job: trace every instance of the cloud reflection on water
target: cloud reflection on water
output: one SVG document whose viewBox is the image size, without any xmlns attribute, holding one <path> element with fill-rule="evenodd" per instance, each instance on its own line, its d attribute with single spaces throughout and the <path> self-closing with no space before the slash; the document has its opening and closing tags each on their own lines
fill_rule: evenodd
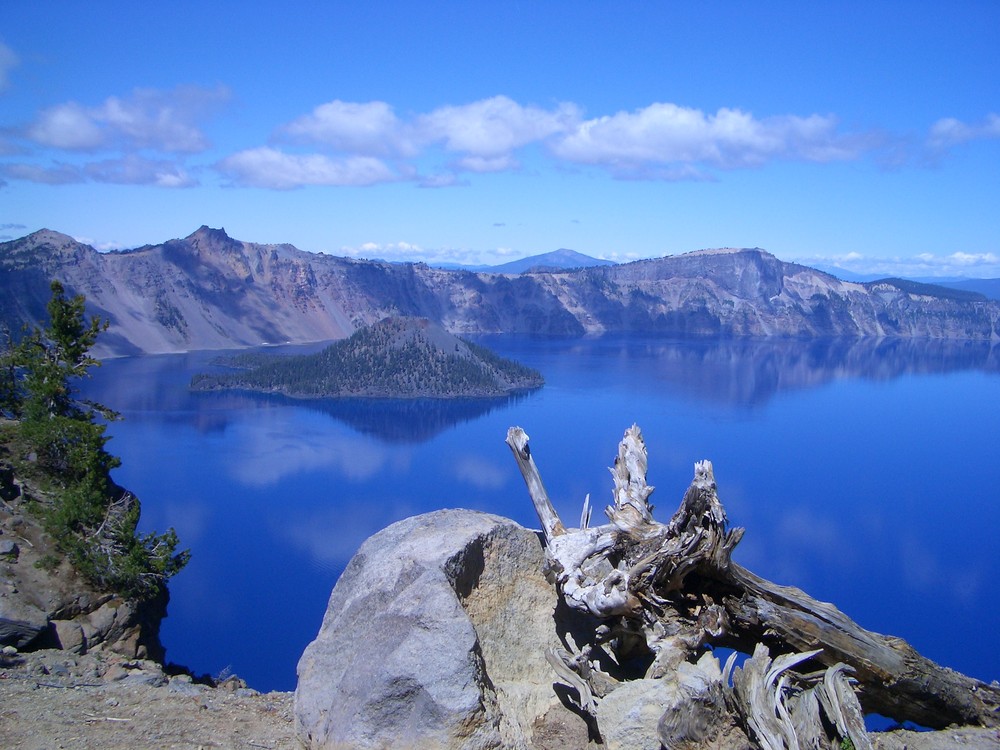
<svg viewBox="0 0 1000 750">
<path fill-rule="evenodd" d="M 286 478 L 304 472 L 326 471 L 335 473 L 348 481 L 357 482 L 369 480 L 390 464 L 390 452 L 377 441 L 365 437 L 323 429 L 303 430 L 302 421 L 288 411 L 275 410 L 267 413 L 269 425 L 263 430 L 257 418 L 250 422 L 241 421 L 230 425 L 228 440 L 233 447 L 227 456 L 229 473 L 238 482 L 249 487 L 264 487 L 276 485 Z"/>
</svg>

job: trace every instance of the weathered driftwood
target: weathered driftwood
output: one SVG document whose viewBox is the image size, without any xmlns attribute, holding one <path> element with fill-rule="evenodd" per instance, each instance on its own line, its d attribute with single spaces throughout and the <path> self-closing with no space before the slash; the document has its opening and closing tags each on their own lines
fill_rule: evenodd
<svg viewBox="0 0 1000 750">
<path fill-rule="evenodd" d="M 513 426 L 506 435 L 543 528 L 550 571 L 568 605 L 600 619 L 594 641 L 576 654 L 549 655 L 550 662 L 575 674 L 580 700 L 591 710 L 596 700 L 589 658 L 591 648 L 603 649 L 618 663 L 646 654 L 646 678 L 667 675 L 682 662 L 693 662 L 707 645 L 728 647 L 757 655 L 735 674 L 728 700 L 739 705 L 749 729 L 763 747 L 798 747 L 788 740 L 789 727 L 809 725 L 821 712 L 838 737 L 864 747 L 857 733 L 861 714 L 853 710 L 854 694 L 843 675 L 851 670 L 863 710 L 937 729 L 954 724 L 1000 726 L 1000 689 L 934 664 L 900 639 L 864 630 L 831 604 L 817 601 L 796 588 L 772 584 L 730 560 L 744 529 L 730 527 L 718 496 L 711 462 L 696 463 L 694 478 L 675 514 L 666 525 L 653 520 L 649 498 L 654 488 L 646 483 L 647 455 L 639 428 L 634 426 L 625 432 L 613 467 L 614 503 L 605 510 L 610 523 L 590 527 L 589 496 L 578 529 L 566 529 L 549 499 L 522 429 Z M 805 739 L 802 746 L 822 746 Z M 775 656 L 772 664 L 762 647 Z"/>
</svg>

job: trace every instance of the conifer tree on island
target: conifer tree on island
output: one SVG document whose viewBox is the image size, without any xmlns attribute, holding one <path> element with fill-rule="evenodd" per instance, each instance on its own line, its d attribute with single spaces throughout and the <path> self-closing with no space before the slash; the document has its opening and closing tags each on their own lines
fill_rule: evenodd
<svg viewBox="0 0 1000 750">
<path fill-rule="evenodd" d="M 106 450 L 105 421 L 120 417 L 106 406 L 77 398 L 75 382 L 101 363 L 90 355 L 90 349 L 109 323 L 85 315 L 83 295 L 68 298 L 61 283 L 53 280 L 47 309 L 50 320 L 48 328 L 27 330 L 16 344 L 8 332 L 5 350 L 0 355 L 0 413 L 5 418 L 4 433 L 19 470 L 32 477 L 46 491 L 31 504 L 60 551 L 84 577 L 97 586 L 137 601 L 155 597 L 163 590 L 166 580 L 185 566 L 190 552 L 177 550 L 179 541 L 172 527 L 162 534 L 137 534 L 140 506 L 138 499 L 114 483 L 109 473 L 121 462 Z"/>
</svg>

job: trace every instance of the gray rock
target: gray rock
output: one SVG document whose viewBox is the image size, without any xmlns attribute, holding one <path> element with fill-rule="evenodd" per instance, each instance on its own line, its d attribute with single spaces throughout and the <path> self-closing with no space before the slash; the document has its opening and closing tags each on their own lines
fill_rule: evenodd
<svg viewBox="0 0 1000 750">
<path fill-rule="evenodd" d="M 19 554 L 19 547 L 13 540 L 7 539 L 0 539 L 0 557 L 7 557 L 16 560 Z"/>
<path fill-rule="evenodd" d="M 638 679 L 621 683 L 598 704 L 597 719 L 602 738 L 608 750 L 658 750 L 661 746 L 657 731 L 658 724 L 665 707 L 677 702 L 679 697 L 676 683 L 665 679 Z"/>
<path fill-rule="evenodd" d="M 537 535 L 506 519 L 472 511 L 440 511 L 396 523 L 364 542 L 333 590 L 319 635 L 305 650 L 299 664 L 294 706 L 298 738 L 309 748 L 531 748 L 534 727 L 553 723 L 550 711 L 564 711 L 567 724 L 584 720 L 563 708 L 551 687 L 555 678 L 543 655 L 547 645 L 559 645 L 553 618 L 557 595 L 542 575 L 543 551 Z"/>
<path fill-rule="evenodd" d="M 18 596 L 4 593 L 0 593 L 0 644 L 13 646 L 21 650 L 30 644 L 44 632 L 48 630 L 48 619 L 45 612 Z"/>
<path fill-rule="evenodd" d="M 53 620 L 51 624 L 55 633 L 56 641 L 58 648 L 75 653 L 84 653 L 86 650 L 86 640 L 82 626 L 77 621 L 67 620 Z"/>
</svg>

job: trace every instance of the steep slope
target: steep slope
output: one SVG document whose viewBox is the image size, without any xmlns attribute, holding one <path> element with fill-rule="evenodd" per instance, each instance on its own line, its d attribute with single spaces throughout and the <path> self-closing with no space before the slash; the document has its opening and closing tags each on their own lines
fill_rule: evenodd
<svg viewBox="0 0 1000 750">
<path fill-rule="evenodd" d="M 390 301 L 384 309 L 376 298 L 383 265 L 305 253 L 289 245 L 265 245 L 235 241 L 222 231 L 203 227 L 186 238 L 121 252 L 101 253 L 48 229 L 0 246 L 0 268 L 4 269 L 2 318 L 16 331 L 22 322 L 35 323 L 43 318 L 50 277 L 62 280 L 72 292 L 86 295 L 89 312 L 111 320 L 111 329 L 102 340 L 101 355 L 241 347 L 288 341 L 309 341 L 342 338 L 362 324 L 373 322 L 394 309 Z"/>
<path fill-rule="evenodd" d="M 188 237 L 126 251 L 102 253 L 48 229 L 0 246 L 0 320 L 14 330 L 43 319 L 50 278 L 58 278 L 72 292 L 87 295 L 89 312 L 110 319 L 112 328 L 103 338 L 99 356 L 254 346 L 264 343 L 317 341 L 343 338 L 358 328 L 391 316 L 425 317 L 456 333 L 504 332 L 568 335 L 619 331 L 740 336 L 884 336 L 996 340 L 1000 329 L 1000 303 L 975 294 L 961 296 L 941 287 L 890 280 L 862 283 L 848 282 L 812 268 L 783 262 L 761 249 L 708 250 L 627 264 L 507 275 L 435 269 L 422 264 L 392 264 L 307 253 L 288 245 L 266 245 L 234 240 L 220 230 L 202 227 Z"/>
</svg>

